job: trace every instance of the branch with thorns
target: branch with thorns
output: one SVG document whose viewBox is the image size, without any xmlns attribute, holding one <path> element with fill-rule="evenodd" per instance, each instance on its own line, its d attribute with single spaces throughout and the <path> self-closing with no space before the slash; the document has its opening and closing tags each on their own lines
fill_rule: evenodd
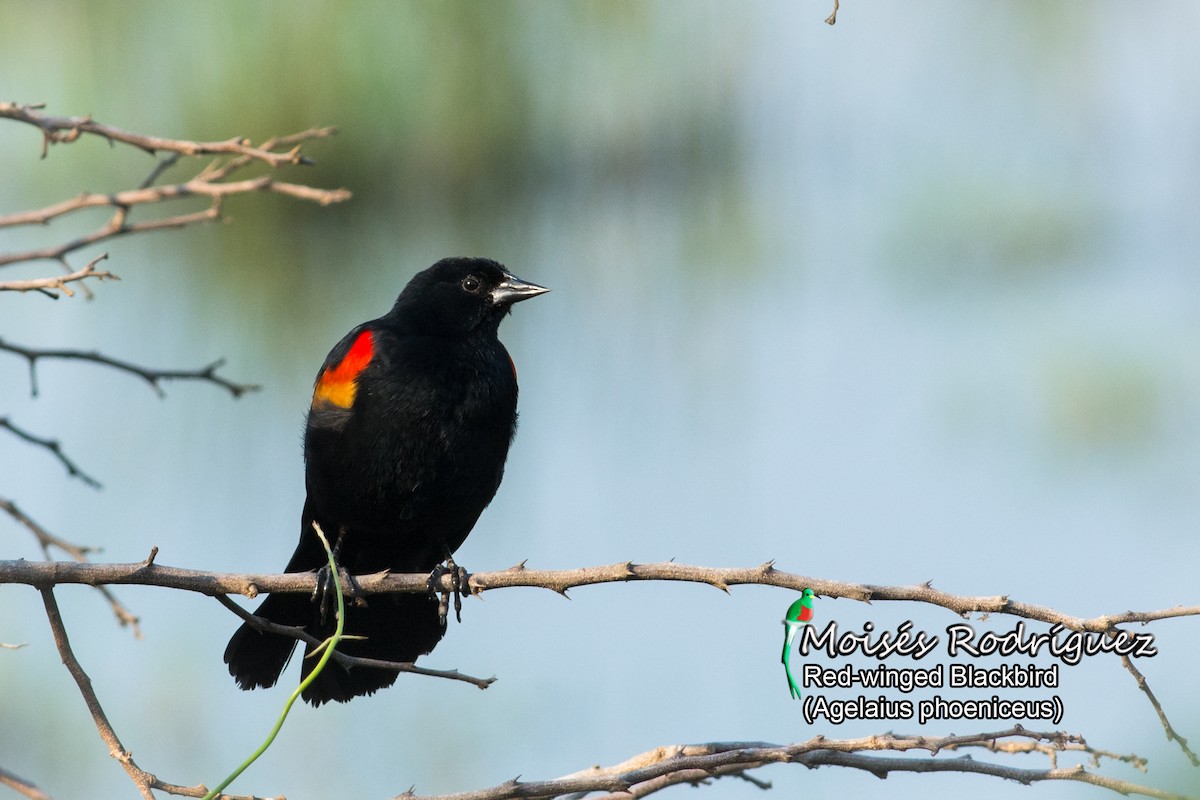
<svg viewBox="0 0 1200 800">
<path fill-rule="evenodd" d="M 446 795 L 417 797 L 411 789 L 398 797 L 407 800 L 537 800 L 564 797 L 579 798 L 594 792 L 608 792 L 607 798 L 640 798 L 677 784 L 702 785 L 721 777 L 739 777 L 767 790 L 772 785 L 748 773 L 774 763 L 797 764 L 809 767 L 838 766 L 866 771 L 883 779 L 896 772 L 928 773 L 939 772 L 971 773 L 1016 781 L 1026 785 L 1051 781 L 1070 781 L 1092 785 L 1125 795 L 1137 795 L 1165 800 L 1190 800 L 1186 796 L 1090 772 L 1081 764 L 1061 769 L 1056 763 L 1059 753 L 1087 754 L 1095 766 L 1105 757 L 1144 768 L 1144 761 L 1135 755 L 1122 755 L 1089 746 L 1082 736 L 1061 731 L 1037 732 L 1017 725 L 1001 731 L 939 737 L 887 734 L 844 740 L 833 740 L 818 736 L 805 742 L 783 745 L 760 742 L 717 742 L 656 748 L 612 767 L 595 767 L 549 781 L 521 782 L 517 778 L 488 789 Z M 205 786 L 184 786 L 166 783 L 137 765 L 108 720 L 89 677 L 73 653 L 52 585 L 39 586 L 57 650 L 80 691 L 109 754 L 123 766 L 144 799 L 153 800 L 155 789 L 177 796 L 200 797 L 208 794 Z M 1042 752 L 1052 759 L 1049 769 L 1029 769 L 976 760 L 968 755 L 955 758 L 937 758 L 942 751 L 955 751 L 978 747 L 994 753 Z M 0 780 L 30 798 L 47 798 L 33 784 L 0 769 Z M 904 753 L 915 750 L 929 753 L 924 758 L 866 755 L 881 752 Z M 221 794 L 226 800 L 254 800 Z"/>
<path fill-rule="evenodd" d="M 772 562 L 749 568 L 714 568 L 673 563 L 637 564 L 630 562 L 568 570 L 532 570 L 523 562 L 507 570 L 469 574 L 467 585 L 472 595 L 500 588 L 527 587 L 548 589 L 566 597 L 569 588 L 602 583 L 657 580 L 708 584 L 727 592 L 732 585 L 764 585 L 800 591 L 809 587 L 821 596 L 862 601 L 913 601 L 943 607 L 965 618 L 973 614 L 1003 614 L 1060 626 L 1065 630 L 1111 636 L 1128 635 L 1121 625 L 1200 615 L 1200 606 L 1183 606 L 1146 612 L 1128 611 L 1087 618 L 1068 615 L 1049 607 L 1011 600 L 1006 596 L 959 596 L 933 589 L 929 582 L 916 586 L 885 586 L 848 583 L 793 574 L 776 569 Z M 145 561 L 124 564 L 0 561 L 0 585 L 8 583 L 41 586 L 62 584 L 158 586 L 216 596 L 238 594 L 253 598 L 262 592 L 313 593 L 317 586 L 316 573 L 252 574 L 218 573 L 165 566 L 155 563 L 156 547 Z M 354 577 L 355 590 L 361 595 L 430 591 L 428 574 L 392 574 L 385 572 Z M 1175 741 L 1194 765 L 1200 763 L 1185 739 L 1172 727 L 1161 704 L 1127 655 L 1121 659 L 1157 713 L 1168 740 Z M 452 576 L 443 576 L 435 588 L 448 593 L 454 590 Z M 276 632 L 302 639 L 297 629 L 280 627 Z M 375 667 L 399 669 L 395 664 L 370 664 Z M 467 679 L 479 686 L 481 679 Z"/>
</svg>

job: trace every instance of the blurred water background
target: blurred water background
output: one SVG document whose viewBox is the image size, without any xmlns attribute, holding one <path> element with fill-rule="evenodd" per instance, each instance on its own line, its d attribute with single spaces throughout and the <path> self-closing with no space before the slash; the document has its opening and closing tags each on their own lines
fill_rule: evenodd
<svg viewBox="0 0 1200 800">
<path fill-rule="evenodd" d="M 156 545 L 163 564 L 236 572 L 278 570 L 293 549 L 304 491 L 299 442 L 313 375 L 329 347 L 354 324 L 383 312 L 412 273 L 445 255 L 489 255 L 555 292 L 516 310 L 501 332 L 520 370 L 522 420 L 503 487 L 459 555 L 468 569 L 563 568 L 628 560 L 748 567 L 774 558 L 780 569 L 846 581 L 934 584 L 952 593 L 1010 596 L 1086 616 L 1195 603 L 1200 439 L 1200 223 L 1200 6 L 1185 2 L 843 4 L 837 27 L 825 26 L 826 3 L 792 2 L 192 3 L 3 2 L 0 6 L 0 96 L 146 133 L 195 139 L 274 135 L 331 123 L 341 135 L 306 148 L 318 165 L 289 175 L 355 192 L 351 202 L 324 209 L 280 197 L 233 198 L 226 206 L 233 223 L 118 240 L 71 257 L 78 266 L 103 250 L 122 282 L 97 286 L 94 301 L 0 294 L 0 337 L 42 347 L 92 348 L 148 365 L 194 367 L 227 356 L 226 375 L 264 388 L 236 402 L 211 385 L 169 384 L 165 401 L 131 378 L 85 364 L 43 363 L 34 399 L 22 359 L 0 353 L 0 413 L 36 433 L 55 435 L 104 490 L 69 480 L 50 456 L 0 434 L 0 491 L 59 536 L 105 547 L 102 560 L 139 561 Z M 541 590 L 503 590 L 472 601 L 426 665 L 500 677 L 491 689 L 403 676 L 392 690 L 347 706 L 297 709 L 272 751 L 231 789 L 304 798 L 466 791 L 509 780 L 550 778 L 668 743 L 1003 729 L 1007 722 L 805 724 L 777 661 L 788 591 L 653 583 L 579 588 L 569 602 Z M 211 598 L 131 586 L 117 593 L 141 617 L 146 639 L 134 640 L 92 590 L 66 587 L 57 592 L 76 648 L 116 729 L 141 765 L 173 783 L 217 782 L 264 736 L 287 691 L 239 693 L 220 660 L 236 621 Z M 0 763 L 59 798 L 132 796 L 127 776 L 109 759 L 53 646 L 36 591 L 0 588 L 0 641 L 30 644 L 0 655 Z M 1150 774 L 1108 764 L 1108 774 L 1182 792 L 1200 784 L 1117 659 L 1097 657 L 1063 672 L 1064 727 L 1095 746 L 1150 757 Z M 136 184 L 154 163 L 142 153 L 86 139 L 38 159 L 41 138 L 31 127 L 0 123 L 0 214 Z M 776 766 L 761 771 L 779 796 L 925 797 L 930 791 L 1025 798 L 1032 790 L 982 777 L 863 774 Z M 1182 735 L 1200 738 L 1195 619 L 1154 624 L 1161 655 L 1139 664 Z M 818 620 L 940 631 L 959 619 L 937 607 L 817 600 Z M 102 212 L 36 230 L 0 232 L 0 250 L 58 241 L 106 218 Z M 40 558 L 32 536 L 1 519 L 0 558 Z M 713 797 L 761 797 L 760 789 L 731 778 L 700 792 Z M 1101 790 L 1058 783 L 1032 791 L 1056 797 L 1101 797 Z"/>
</svg>

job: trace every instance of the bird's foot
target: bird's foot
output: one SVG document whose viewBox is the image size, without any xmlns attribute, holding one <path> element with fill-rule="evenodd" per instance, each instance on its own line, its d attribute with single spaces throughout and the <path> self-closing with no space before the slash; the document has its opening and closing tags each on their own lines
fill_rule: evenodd
<svg viewBox="0 0 1200 800">
<path fill-rule="evenodd" d="M 448 556 L 444 564 L 439 564 L 430 574 L 428 581 L 428 587 L 430 592 L 439 596 L 439 602 L 438 611 L 440 624 L 445 626 L 448 614 L 450 597 L 453 596 L 455 613 L 457 621 L 461 623 L 462 594 L 464 590 L 469 591 L 469 576 L 466 570 L 454 562 L 452 556 Z M 447 575 L 451 577 L 452 588 L 447 592 L 440 589 L 441 578 Z"/>
<path fill-rule="evenodd" d="M 311 597 L 312 601 L 319 604 L 319 619 L 322 626 L 336 613 L 337 603 L 337 587 L 334 581 L 331 568 L 327 564 L 316 571 L 317 582 Z M 344 592 L 355 605 L 366 606 L 366 600 L 362 595 L 357 580 L 344 567 L 338 564 L 338 578 Z"/>
</svg>

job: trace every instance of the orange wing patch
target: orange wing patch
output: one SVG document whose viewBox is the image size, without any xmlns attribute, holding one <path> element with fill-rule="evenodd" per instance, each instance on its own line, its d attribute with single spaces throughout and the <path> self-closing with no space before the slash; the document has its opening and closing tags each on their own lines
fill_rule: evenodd
<svg viewBox="0 0 1200 800">
<path fill-rule="evenodd" d="M 325 369 L 321 374 L 316 385 L 313 398 L 313 405 L 320 403 L 349 408 L 353 405 L 357 390 L 357 378 L 370 362 L 374 349 L 372 331 L 366 330 L 358 335 L 346 356 L 336 365 Z"/>
</svg>

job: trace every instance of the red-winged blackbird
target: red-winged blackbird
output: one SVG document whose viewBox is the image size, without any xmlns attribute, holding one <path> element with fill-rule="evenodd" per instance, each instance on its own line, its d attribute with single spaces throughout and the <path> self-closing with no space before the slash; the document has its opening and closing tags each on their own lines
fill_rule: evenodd
<svg viewBox="0 0 1200 800">
<path fill-rule="evenodd" d="M 356 327 L 331 350 L 317 376 L 304 439 L 307 498 L 303 509 L 300 541 L 285 571 L 300 572 L 327 567 L 327 556 L 311 526 L 314 519 L 334 545 L 338 564 L 353 575 L 389 570 L 400 573 L 433 571 L 460 546 L 501 483 L 506 457 L 516 427 L 518 390 L 514 365 L 497 335 L 499 324 L 513 304 L 549 290 L 513 277 L 501 264 L 482 258 L 447 258 L 414 276 L 387 315 Z M 434 594 L 370 595 L 365 606 L 346 603 L 344 633 L 365 638 L 343 640 L 338 650 L 352 656 L 407 662 L 431 651 L 446 631 Z M 274 686 L 294 650 L 295 639 L 259 632 L 244 623 L 231 639 L 223 657 L 241 689 Z M 343 702 L 393 684 L 395 671 L 361 667 L 348 670 L 331 660 L 302 697 L 315 706 L 330 700 Z M 322 615 L 319 601 L 302 594 L 271 594 L 255 613 L 282 625 L 301 626 L 322 641 L 332 633 L 335 621 Z M 318 659 L 305 658 L 301 674 L 306 677 Z"/>
</svg>

